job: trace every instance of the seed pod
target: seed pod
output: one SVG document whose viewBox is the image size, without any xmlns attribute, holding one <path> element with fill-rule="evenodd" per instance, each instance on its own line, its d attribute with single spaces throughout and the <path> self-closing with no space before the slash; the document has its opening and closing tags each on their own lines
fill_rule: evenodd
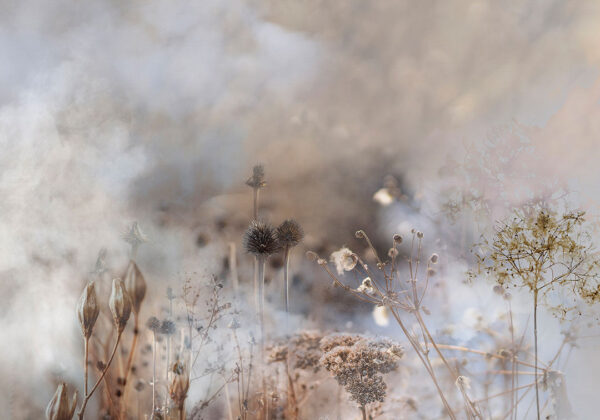
<svg viewBox="0 0 600 420">
<path fill-rule="evenodd" d="M 77 392 L 75 392 L 71 403 L 69 403 L 67 394 L 66 383 L 60 383 L 52 399 L 49 403 L 46 409 L 46 416 L 47 420 L 71 420 L 75 412 L 77 400 Z"/>
<path fill-rule="evenodd" d="M 175 404 L 179 409 L 183 408 L 187 397 L 187 393 L 189 388 L 189 373 L 187 367 L 184 363 L 178 362 L 174 366 L 173 371 L 174 375 L 169 388 L 169 393 L 171 398 Z"/>
<path fill-rule="evenodd" d="M 87 339 L 91 337 L 93 329 L 99 314 L 99 308 L 97 302 L 97 297 L 95 291 L 95 286 L 94 282 L 89 282 L 86 286 L 82 294 L 77 307 L 77 312 L 83 336 Z"/>
<path fill-rule="evenodd" d="M 131 299 L 125 288 L 123 281 L 117 278 L 118 279 L 113 279 L 111 295 L 109 301 L 109 306 L 116 326 L 119 334 L 123 331 L 131 314 L 132 306 Z"/>
<path fill-rule="evenodd" d="M 131 298 L 133 307 L 131 308 L 135 314 L 139 314 L 141 304 L 145 297 L 147 286 L 144 277 L 136 263 L 132 260 L 130 260 L 124 278 L 125 278 L 124 282 L 126 287 L 127 292 Z"/>
</svg>

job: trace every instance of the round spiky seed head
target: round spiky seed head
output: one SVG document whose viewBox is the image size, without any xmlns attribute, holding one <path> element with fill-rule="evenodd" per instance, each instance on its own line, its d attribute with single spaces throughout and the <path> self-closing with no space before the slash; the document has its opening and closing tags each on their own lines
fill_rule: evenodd
<svg viewBox="0 0 600 420">
<path fill-rule="evenodd" d="M 253 175 L 246 180 L 246 185 L 256 189 L 264 188 L 266 185 L 265 177 L 264 166 L 259 164 L 253 167 Z"/>
<path fill-rule="evenodd" d="M 77 400 L 77 392 L 74 393 L 72 401 L 69 402 L 67 394 L 67 388 L 65 383 L 60 383 L 52 399 L 48 405 L 45 412 L 47 420 L 71 420 L 75 412 Z"/>
<path fill-rule="evenodd" d="M 130 260 L 124 277 L 126 289 L 131 298 L 133 307 L 131 308 L 135 314 L 139 314 L 141 304 L 145 297 L 147 286 L 144 277 L 136 263 L 132 260 Z"/>
<path fill-rule="evenodd" d="M 79 301 L 77 308 L 77 313 L 83 335 L 87 340 L 92 336 L 93 329 L 100 311 L 97 303 L 97 299 L 94 282 L 89 282 L 84 289 Z"/>
<path fill-rule="evenodd" d="M 304 232 L 302 228 L 299 223 L 292 219 L 285 220 L 277 229 L 276 233 L 278 241 L 281 246 L 289 247 L 293 247 L 299 244 L 303 240 L 304 236 Z"/>
<path fill-rule="evenodd" d="M 279 246 L 275 229 L 269 224 L 263 221 L 253 220 L 246 231 L 243 240 L 243 246 L 245 251 L 258 257 L 267 257 L 279 250 Z"/>
<path fill-rule="evenodd" d="M 124 329 L 131 314 L 132 306 L 131 298 L 127 292 L 124 284 L 122 280 L 117 278 L 118 279 L 113 279 L 111 294 L 109 300 L 109 305 L 118 333 L 121 333 Z"/>
<path fill-rule="evenodd" d="M 166 319 L 164 319 L 160 327 L 160 332 L 165 335 L 169 336 L 174 334 L 176 331 L 176 326 L 174 322 L 170 320 Z"/>
<path fill-rule="evenodd" d="M 156 333 L 160 332 L 160 330 L 161 324 L 159 319 L 154 316 L 153 316 L 148 319 L 148 320 L 146 324 L 149 329 L 153 332 Z"/>
</svg>

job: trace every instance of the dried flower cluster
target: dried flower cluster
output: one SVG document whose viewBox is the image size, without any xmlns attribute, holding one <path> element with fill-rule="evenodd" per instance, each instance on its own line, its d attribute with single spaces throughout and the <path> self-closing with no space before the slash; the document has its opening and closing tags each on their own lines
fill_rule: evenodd
<svg viewBox="0 0 600 420">
<path fill-rule="evenodd" d="M 357 402 L 363 408 L 371 403 L 384 401 L 387 386 L 382 375 L 397 369 L 397 362 L 403 355 L 403 349 L 392 341 L 383 339 L 377 340 L 372 340 L 356 335 L 336 335 L 325 338 L 322 343 L 322 350 L 324 354 L 321 359 L 321 364 L 333 375 L 337 382 L 349 392 L 352 400 Z"/>
</svg>

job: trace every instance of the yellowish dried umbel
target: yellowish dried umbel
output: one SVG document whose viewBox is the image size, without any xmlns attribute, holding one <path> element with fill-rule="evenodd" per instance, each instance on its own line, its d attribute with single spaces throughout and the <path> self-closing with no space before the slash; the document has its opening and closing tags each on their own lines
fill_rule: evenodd
<svg viewBox="0 0 600 420">
<path fill-rule="evenodd" d="M 111 294 L 109 300 L 109 306 L 119 335 L 123 331 L 131 314 L 132 308 L 132 303 L 129 295 L 122 280 L 117 278 L 118 279 L 113 279 Z"/>
<path fill-rule="evenodd" d="M 75 392 L 70 403 L 67 394 L 67 388 L 65 383 L 60 383 L 52 399 L 49 403 L 46 409 L 46 418 L 49 420 L 71 420 L 75 412 L 77 400 L 77 392 Z"/>
<path fill-rule="evenodd" d="M 77 308 L 77 313 L 83 335 L 87 340 L 92 336 L 93 329 L 100 311 L 97 303 L 97 299 L 94 282 L 89 282 L 85 288 L 80 298 Z"/>
<path fill-rule="evenodd" d="M 124 281 L 127 291 L 132 301 L 132 309 L 135 314 L 139 314 L 140 308 L 145 296 L 147 288 L 146 282 L 144 277 L 136 263 L 132 259 L 130 261 L 125 274 Z"/>
</svg>

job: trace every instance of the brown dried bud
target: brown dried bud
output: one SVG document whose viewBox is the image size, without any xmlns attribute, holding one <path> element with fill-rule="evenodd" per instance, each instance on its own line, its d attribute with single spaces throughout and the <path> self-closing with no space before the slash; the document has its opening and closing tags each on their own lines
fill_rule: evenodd
<svg viewBox="0 0 600 420">
<path fill-rule="evenodd" d="M 402 243 L 402 236 L 398 234 L 394 234 L 393 238 L 394 242 L 398 244 Z"/>
<path fill-rule="evenodd" d="M 75 412 L 77 400 L 77 392 L 75 392 L 71 403 L 69 403 L 66 386 L 66 383 L 60 383 L 52 399 L 49 403 L 46 409 L 46 416 L 47 420 L 71 420 Z"/>
<path fill-rule="evenodd" d="M 132 309 L 135 314 L 139 314 L 141 304 L 145 297 L 147 286 L 144 277 L 136 264 L 132 259 L 130 261 L 124 277 L 124 281 L 127 292 L 131 298 L 133 307 Z"/>
<path fill-rule="evenodd" d="M 117 278 L 113 280 L 111 293 L 109 301 L 109 306 L 116 326 L 119 334 L 123 331 L 131 314 L 132 306 L 131 299 L 125 288 L 125 286 L 122 280 Z"/>
<path fill-rule="evenodd" d="M 189 378 L 189 373 L 187 367 L 184 363 L 178 362 L 174 364 L 174 365 L 172 370 L 174 374 L 173 378 L 169 387 L 169 393 L 171 398 L 177 407 L 183 408 L 187 395 L 190 383 Z"/>
<path fill-rule="evenodd" d="M 99 308 L 97 302 L 97 297 L 95 291 L 95 286 L 94 282 L 89 282 L 84 289 L 77 307 L 77 313 L 83 335 L 87 340 L 91 337 L 95 323 L 99 314 Z"/>
</svg>

